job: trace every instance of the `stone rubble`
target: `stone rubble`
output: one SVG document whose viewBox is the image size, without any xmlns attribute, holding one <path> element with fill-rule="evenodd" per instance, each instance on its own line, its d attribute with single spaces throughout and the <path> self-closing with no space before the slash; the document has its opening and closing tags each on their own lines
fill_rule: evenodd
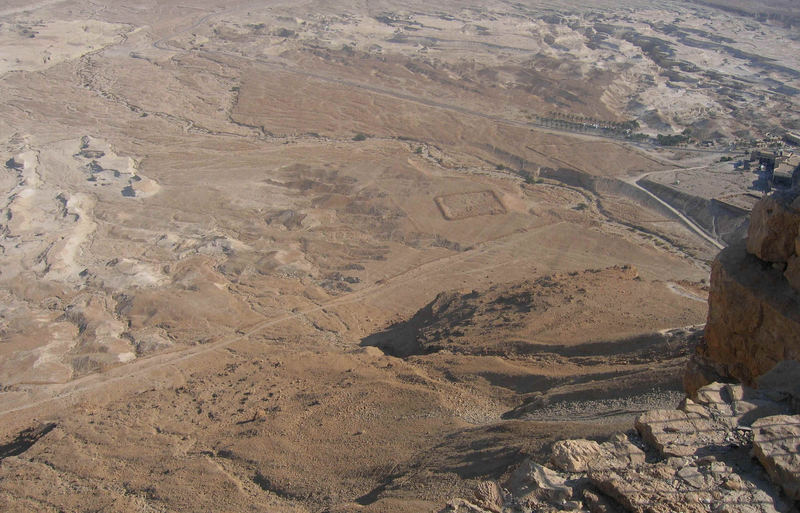
<svg viewBox="0 0 800 513">
<path fill-rule="evenodd" d="M 739 384 L 713 383 L 700 389 L 694 401 L 687 398 L 677 410 L 655 410 L 644 413 L 635 421 L 636 433 L 619 434 L 602 443 L 590 440 L 562 440 L 553 445 L 548 467 L 526 459 L 504 483 L 484 482 L 476 492 L 476 501 L 453 500 L 443 509 L 441 513 L 516 513 L 570 511 L 598 513 L 786 513 L 798 511 L 796 500 L 800 499 L 800 415 L 792 408 L 791 395 L 776 389 L 756 390 Z"/>
</svg>

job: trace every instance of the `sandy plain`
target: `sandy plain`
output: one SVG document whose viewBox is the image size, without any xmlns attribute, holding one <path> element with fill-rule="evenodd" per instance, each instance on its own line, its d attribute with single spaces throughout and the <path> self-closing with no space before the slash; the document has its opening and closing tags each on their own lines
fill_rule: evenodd
<svg viewBox="0 0 800 513">
<path fill-rule="evenodd" d="M 690 128 L 732 138 L 760 134 L 773 124 L 796 126 L 800 62 L 791 30 L 731 13 L 683 3 L 599 2 L 589 10 L 573 2 L 484 3 L 439 2 L 192 2 L 91 3 L 71 0 L 31 4 L 9 2 L 0 9 L 0 114 L 2 213 L 0 295 L 0 505 L 7 511 L 434 511 L 482 479 L 498 477 L 526 456 L 538 457 L 550 441 L 569 435 L 601 437 L 627 426 L 636 412 L 679 399 L 679 369 L 704 318 L 708 265 L 718 248 L 661 207 L 629 191 L 624 179 L 696 166 L 719 159 L 719 153 L 682 154 L 612 138 L 532 126 L 530 120 L 556 112 L 616 123 L 638 118 L 646 132 Z M 573 184 L 560 169 L 578 172 L 594 185 Z"/>
</svg>

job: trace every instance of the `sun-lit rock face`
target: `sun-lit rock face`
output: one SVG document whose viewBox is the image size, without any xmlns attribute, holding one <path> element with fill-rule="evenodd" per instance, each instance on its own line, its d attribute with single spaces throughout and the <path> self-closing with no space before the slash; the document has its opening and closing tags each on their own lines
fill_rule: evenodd
<svg viewBox="0 0 800 513">
<path fill-rule="evenodd" d="M 669 512 L 706 512 L 711 504 L 740 505 L 724 511 L 773 513 L 791 511 L 791 504 L 800 492 L 798 444 L 800 440 L 800 419 L 780 381 L 773 379 L 757 390 L 738 384 L 712 383 L 697 391 L 697 402 L 687 398 L 676 409 L 661 409 L 644 412 L 635 422 L 636 432 L 620 433 L 601 443 L 584 439 L 560 440 L 553 445 L 549 463 L 543 466 L 527 459 L 513 471 L 506 482 L 483 481 L 475 492 L 475 503 L 462 499 L 451 500 L 441 513 L 473 513 L 538 511 Z"/>
<path fill-rule="evenodd" d="M 796 254 L 795 242 L 800 224 L 800 197 L 796 191 L 784 192 L 765 198 L 756 204 L 752 212 L 747 241 L 747 252 L 765 261 L 784 264 Z"/>
<path fill-rule="evenodd" d="M 685 386 L 690 394 L 716 377 L 731 378 L 750 384 L 781 361 L 787 359 L 800 360 L 800 267 L 797 234 L 800 217 L 800 191 L 795 190 L 774 195 L 761 200 L 753 210 L 747 242 L 733 245 L 720 253 L 712 268 L 708 321 L 703 342 L 700 346 L 687 374 Z"/>
</svg>

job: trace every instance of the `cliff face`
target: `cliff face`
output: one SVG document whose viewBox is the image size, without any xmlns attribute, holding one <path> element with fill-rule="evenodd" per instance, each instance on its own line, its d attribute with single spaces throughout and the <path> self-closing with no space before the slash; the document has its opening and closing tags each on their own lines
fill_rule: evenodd
<svg viewBox="0 0 800 513">
<path fill-rule="evenodd" d="M 685 387 L 691 396 L 702 386 L 719 379 L 734 379 L 754 387 L 756 379 L 784 360 L 800 360 L 800 217 L 800 190 L 789 193 L 780 193 L 761 200 L 753 210 L 747 242 L 742 241 L 723 250 L 714 263 L 712 270 L 708 320 L 704 340 L 699 346 L 686 374 Z"/>
</svg>

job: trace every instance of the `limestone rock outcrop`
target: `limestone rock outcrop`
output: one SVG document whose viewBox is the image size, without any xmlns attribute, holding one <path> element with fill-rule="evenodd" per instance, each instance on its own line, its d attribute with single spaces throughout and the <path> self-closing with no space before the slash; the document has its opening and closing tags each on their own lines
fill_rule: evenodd
<svg viewBox="0 0 800 513">
<path fill-rule="evenodd" d="M 753 425 L 753 452 L 773 480 L 780 484 L 787 496 L 800 501 L 800 415 L 777 415 L 758 419 Z"/>
<path fill-rule="evenodd" d="M 603 456 L 603 450 L 599 442 L 589 440 L 563 440 L 555 443 L 552 449 L 550 463 L 559 470 L 567 472 L 583 472 L 587 470 L 589 462 Z"/>
<path fill-rule="evenodd" d="M 739 381 L 754 387 L 758 378 L 783 360 L 800 360 L 800 240 L 797 235 L 800 228 L 800 189 L 789 192 L 781 192 L 761 200 L 753 209 L 747 241 L 731 245 L 720 253 L 712 267 L 708 318 L 704 339 L 699 345 L 687 371 L 684 383 L 687 392 L 691 395 L 700 387 L 716 379 Z"/>
<path fill-rule="evenodd" d="M 587 440 L 564 440 L 555 443 L 551 451 L 550 468 L 529 460 L 522 463 L 505 483 L 482 484 L 476 492 L 476 502 L 459 499 L 450 502 L 442 513 L 502 513 L 566 511 L 613 513 L 723 512 L 728 513 L 786 513 L 797 510 L 794 501 L 800 499 L 800 415 L 793 409 L 790 395 L 774 389 L 757 390 L 738 384 L 713 383 L 698 390 L 696 401 L 687 398 L 677 410 L 650 410 L 636 420 L 637 433 L 620 434 L 603 443 Z"/>
<path fill-rule="evenodd" d="M 785 360 L 777 365 L 767 373 L 758 378 L 758 389 L 769 390 L 786 397 L 795 411 L 800 411 L 800 362 L 795 360 Z"/>
<path fill-rule="evenodd" d="M 664 456 L 671 457 L 680 457 L 693 455 L 702 447 L 709 445 L 720 445 L 726 442 L 727 431 L 725 427 L 712 421 L 708 417 L 695 413 L 689 413 L 679 410 L 652 410 L 639 417 L 636 422 L 636 428 L 644 440 Z"/>
<path fill-rule="evenodd" d="M 644 452 L 630 441 L 626 436 L 620 434 L 603 443 L 583 439 L 558 441 L 553 445 L 550 464 L 560 471 L 569 473 L 586 472 L 589 468 L 602 469 L 622 468 L 639 465 L 645 462 L 646 457 Z"/>
<path fill-rule="evenodd" d="M 800 197 L 793 191 L 781 191 L 759 201 L 752 210 L 747 240 L 747 252 L 754 255 L 763 261 L 779 263 L 786 263 L 795 252 L 795 242 L 800 224 Z"/>
</svg>

